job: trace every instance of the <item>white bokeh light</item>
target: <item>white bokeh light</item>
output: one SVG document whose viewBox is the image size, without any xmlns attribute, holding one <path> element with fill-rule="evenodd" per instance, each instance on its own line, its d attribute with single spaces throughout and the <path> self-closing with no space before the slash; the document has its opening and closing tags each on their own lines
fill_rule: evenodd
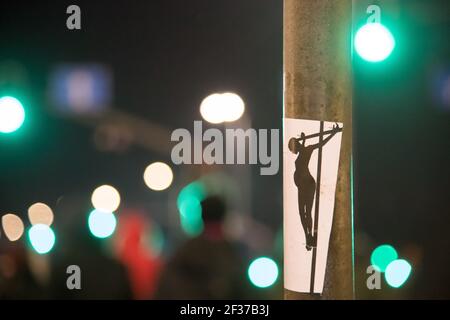
<svg viewBox="0 0 450 320">
<path fill-rule="evenodd" d="M 242 99 L 239 95 L 229 92 L 224 93 L 218 93 L 212 94 L 205 98 L 202 102 L 200 106 L 200 112 L 204 120 L 216 124 L 226 122 L 232 122 L 238 120 L 243 114 L 245 110 L 245 105 Z"/>
<path fill-rule="evenodd" d="M 116 211 L 119 206 L 121 201 L 119 192 L 113 187 L 109 185 L 102 185 L 94 190 L 91 199 L 93 205 L 95 209 L 106 212 L 112 212 Z"/>
<path fill-rule="evenodd" d="M 167 164 L 160 162 L 156 162 L 149 165 L 146 169 L 144 173 L 144 180 L 147 186 L 151 189 L 157 191 L 161 191 L 167 189 L 171 184 L 173 180 L 173 173 L 171 168 Z"/>
</svg>

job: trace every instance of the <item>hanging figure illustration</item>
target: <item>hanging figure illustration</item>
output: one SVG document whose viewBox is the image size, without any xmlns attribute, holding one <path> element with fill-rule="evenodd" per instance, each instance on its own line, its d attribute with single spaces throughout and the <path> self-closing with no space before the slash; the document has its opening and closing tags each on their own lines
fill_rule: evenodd
<svg viewBox="0 0 450 320">
<path fill-rule="evenodd" d="M 332 139 L 334 135 L 342 130 L 337 124 L 332 127 L 334 129 L 322 133 L 329 135 L 319 143 L 307 146 L 306 141 L 307 139 L 318 135 L 306 136 L 304 132 L 301 133 L 300 138 L 291 138 L 288 144 L 289 150 L 293 153 L 298 155 L 295 161 L 294 181 L 298 191 L 298 206 L 301 223 L 305 234 L 306 242 L 306 249 L 309 251 L 317 245 L 317 236 L 313 236 L 313 225 L 312 210 L 316 188 L 316 181 L 310 172 L 308 167 L 312 154 L 315 149 L 323 147 L 326 143 Z"/>
</svg>

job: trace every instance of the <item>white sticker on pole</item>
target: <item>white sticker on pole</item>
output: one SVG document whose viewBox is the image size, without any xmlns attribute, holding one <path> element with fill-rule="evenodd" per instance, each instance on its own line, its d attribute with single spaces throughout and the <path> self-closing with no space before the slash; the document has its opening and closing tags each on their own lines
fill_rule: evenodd
<svg viewBox="0 0 450 320">
<path fill-rule="evenodd" d="M 321 294 L 323 290 L 330 237 L 332 226 L 341 143 L 343 125 L 339 123 L 284 118 L 284 127 L 283 157 L 284 237 L 284 248 L 285 288 L 292 291 L 307 293 L 317 293 Z"/>
</svg>

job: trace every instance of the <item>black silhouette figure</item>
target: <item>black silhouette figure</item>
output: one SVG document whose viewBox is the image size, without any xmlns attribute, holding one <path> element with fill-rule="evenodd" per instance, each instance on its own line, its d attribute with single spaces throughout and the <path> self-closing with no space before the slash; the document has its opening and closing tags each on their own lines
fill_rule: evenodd
<svg viewBox="0 0 450 320">
<path fill-rule="evenodd" d="M 336 133 L 342 130 L 336 123 L 331 130 L 322 134 L 329 134 L 327 138 L 317 144 L 306 146 L 306 141 L 307 139 L 317 135 L 316 134 L 306 137 L 302 131 L 300 138 L 291 138 L 288 144 L 289 150 L 293 153 L 298 155 L 295 161 L 294 181 L 298 191 L 298 205 L 301 222 L 304 230 L 306 241 L 306 249 L 309 251 L 317 245 L 317 237 L 313 235 L 312 228 L 313 228 L 312 213 L 312 208 L 316 191 L 316 182 L 308 168 L 312 153 L 316 149 L 324 146 L 327 142 L 331 140 Z"/>
</svg>

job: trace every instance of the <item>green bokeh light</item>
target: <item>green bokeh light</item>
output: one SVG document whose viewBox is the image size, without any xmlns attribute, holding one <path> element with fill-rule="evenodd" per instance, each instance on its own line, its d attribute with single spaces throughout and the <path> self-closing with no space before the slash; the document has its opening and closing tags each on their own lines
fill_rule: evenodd
<svg viewBox="0 0 450 320">
<path fill-rule="evenodd" d="M 386 27 L 379 23 L 368 23 L 361 27 L 356 33 L 354 41 L 356 52 L 365 60 L 371 62 L 381 62 L 390 56 L 395 47 L 395 40 L 391 32 Z"/>
<path fill-rule="evenodd" d="M 21 102 L 17 99 L 13 97 L 9 96 L 5 96 L 0 99 L 0 133 L 10 133 L 14 132 L 19 129 L 22 125 L 25 119 L 25 111 Z"/>
<path fill-rule="evenodd" d="M 181 227 L 187 234 L 191 236 L 195 236 L 199 234 L 203 231 L 203 222 L 201 212 L 201 207 L 200 203 L 206 196 L 206 191 L 204 186 L 200 181 L 196 181 L 189 184 L 181 190 L 178 196 L 177 201 L 177 206 L 180 213 Z"/>
<path fill-rule="evenodd" d="M 384 272 L 385 271 L 387 266 L 393 261 L 397 259 L 398 257 L 397 251 L 390 245 L 384 244 L 386 245 L 381 245 L 376 248 L 372 253 L 371 258 L 371 263 L 374 268 L 378 271 L 380 272 Z"/>
<path fill-rule="evenodd" d="M 411 266 L 406 260 L 402 259 L 392 261 L 386 268 L 385 273 L 385 278 L 388 285 L 394 288 L 399 288 L 406 282 L 410 275 L 412 270 Z"/>
</svg>

